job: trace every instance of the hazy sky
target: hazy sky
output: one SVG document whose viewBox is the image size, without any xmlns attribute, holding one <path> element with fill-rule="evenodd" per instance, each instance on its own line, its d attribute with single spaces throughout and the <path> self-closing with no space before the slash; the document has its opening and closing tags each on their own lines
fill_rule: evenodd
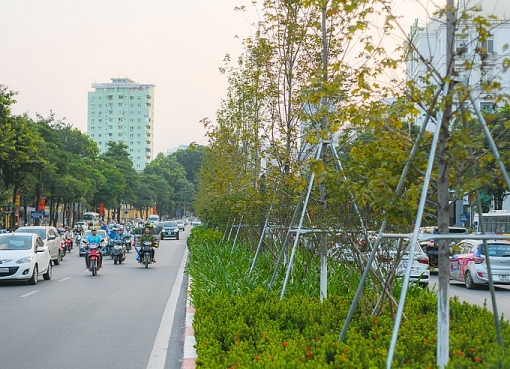
<svg viewBox="0 0 510 369">
<path fill-rule="evenodd" d="M 251 22 L 256 20 L 255 12 L 251 10 L 244 15 L 233 8 L 243 5 L 252 10 L 251 0 L 0 0 L 0 23 L 2 31 L 0 54 L 0 83 L 19 93 L 13 108 L 13 114 L 27 113 L 33 118 L 37 112 L 46 118 L 52 109 L 57 119 L 66 118 L 66 122 L 85 132 L 87 116 L 87 92 L 92 91 L 91 83 L 110 82 L 111 77 L 127 77 L 137 82 L 155 85 L 155 154 L 182 144 L 188 144 L 193 141 L 205 145 L 204 130 L 199 120 L 206 117 L 213 119 L 227 88 L 225 77 L 219 74 L 226 53 L 237 56 L 242 52 L 241 40 L 255 32 Z M 427 1 L 395 0 L 395 8 L 408 16 L 402 23 L 408 25 L 416 18 L 423 16 L 423 9 L 418 3 Z"/>
</svg>

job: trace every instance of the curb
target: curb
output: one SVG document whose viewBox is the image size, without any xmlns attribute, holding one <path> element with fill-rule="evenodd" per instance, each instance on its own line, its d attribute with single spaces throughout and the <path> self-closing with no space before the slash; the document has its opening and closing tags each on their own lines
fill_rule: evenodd
<svg viewBox="0 0 510 369">
<path fill-rule="evenodd" d="M 192 326 L 195 310 L 192 304 L 190 294 L 189 294 L 191 283 L 192 285 L 191 277 L 189 277 L 188 282 L 188 286 L 186 306 L 186 315 L 185 322 L 184 341 L 183 356 L 182 369 L 195 369 L 196 365 L 195 360 L 196 362 L 197 355 L 195 347 L 196 341 L 194 334 L 194 330 Z"/>
</svg>

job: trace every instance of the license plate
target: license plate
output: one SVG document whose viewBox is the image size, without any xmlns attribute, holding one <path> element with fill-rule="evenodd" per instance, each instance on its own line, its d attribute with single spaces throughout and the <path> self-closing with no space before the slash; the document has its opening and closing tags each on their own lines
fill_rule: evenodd
<svg viewBox="0 0 510 369">
<path fill-rule="evenodd" d="M 7 273 L 9 272 L 9 268 L 5 267 L 1 267 L 3 268 L 0 268 L 0 273 Z"/>
<path fill-rule="evenodd" d="M 507 275 L 500 275 L 499 278 L 500 281 L 503 282 L 508 282 L 509 280 L 509 276 Z"/>
</svg>

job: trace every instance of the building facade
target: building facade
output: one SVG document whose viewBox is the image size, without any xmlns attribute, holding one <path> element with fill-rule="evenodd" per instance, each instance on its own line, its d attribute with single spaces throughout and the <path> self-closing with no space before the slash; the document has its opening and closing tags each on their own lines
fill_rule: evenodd
<svg viewBox="0 0 510 369">
<path fill-rule="evenodd" d="M 495 102 L 496 91 L 490 91 L 486 87 L 493 83 L 499 84 L 501 89 L 498 93 L 510 93 L 510 74 L 504 71 L 503 64 L 510 54 L 505 45 L 509 43 L 510 37 L 510 1 L 494 0 L 459 0 L 457 14 L 458 20 L 453 51 L 456 77 L 457 81 L 469 85 L 476 102 L 476 107 L 483 111 L 491 112 L 499 108 Z M 433 69 L 437 70 L 442 77 L 446 76 L 447 69 L 446 18 L 432 18 L 421 27 L 422 22 L 417 19 L 411 28 L 409 36 L 410 47 L 406 45 L 406 79 L 420 82 L 422 77 L 426 75 L 428 70 Z M 473 20 L 462 19 L 462 14 L 466 11 L 472 15 L 485 17 L 496 16 L 497 20 L 490 19 L 489 33 L 487 39 L 481 40 L 476 30 L 477 26 Z M 476 13 L 467 11 L 476 5 L 480 7 L 481 11 Z M 436 79 L 429 82 L 440 84 Z M 454 108 L 460 106 L 454 101 Z"/>
<path fill-rule="evenodd" d="M 154 158 L 154 84 L 140 84 L 128 78 L 111 78 L 111 83 L 95 83 L 91 85 L 94 91 L 88 92 L 88 105 L 87 134 L 98 145 L 100 154 L 106 152 L 108 148 L 108 142 L 126 143 L 135 171 L 140 172 Z"/>
</svg>

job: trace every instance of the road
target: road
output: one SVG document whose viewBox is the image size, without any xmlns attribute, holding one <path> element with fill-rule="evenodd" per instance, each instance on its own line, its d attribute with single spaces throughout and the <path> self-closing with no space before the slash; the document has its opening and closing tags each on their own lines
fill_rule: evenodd
<svg viewBox="0 0 510 369">
<path fill-rule="evenodd" d="M 146 269 L 135 261 L 136 252 L 133 250 L 122 264 L 115 266 L 110 258 L 104 258 L 103 268 L 94 277 L 85 267 L 84 258 L 79 256 L 76 248 L 66 256 L 59 266 L 54 266 L 52 279 L 46 282 L 40 277 L 36 286 L 10 282 L 0 282 L 0 359 L 2 368 L 17 369 L 35 368 L 42 369 L 67 368 L 79 369 L 102 368 L 123 368 L 180 369 L 182 364 L 183 340 L 187 278 L 184 272 L 184 259 L 187 255 L 185 240 L 188 234 L 188 230 L 180 234 L 180 240 L 162 240 L 156 252 L 156 262 Z"/>
<path fill-rule="evenodd" d="M 450 296 L 458 296 L 460 301 L 464 301 L 481 306 L 486 306 L 488 310 L 492 311 L 492 302 L 489 287 L 487 286 L 480 286 L 474 290 L 467 290 L 462 282 L 450 281 L 450 285 L 449 290 Z M 498 316 L 504 315 L 505 319 L 510 319 L 510 286 L 496 285 L 495 288 L 496 304 L 498 312 Z M 429 288 L 437 290 L 438 282 L 437 274 L 431 276 Z"/>
</svg>

